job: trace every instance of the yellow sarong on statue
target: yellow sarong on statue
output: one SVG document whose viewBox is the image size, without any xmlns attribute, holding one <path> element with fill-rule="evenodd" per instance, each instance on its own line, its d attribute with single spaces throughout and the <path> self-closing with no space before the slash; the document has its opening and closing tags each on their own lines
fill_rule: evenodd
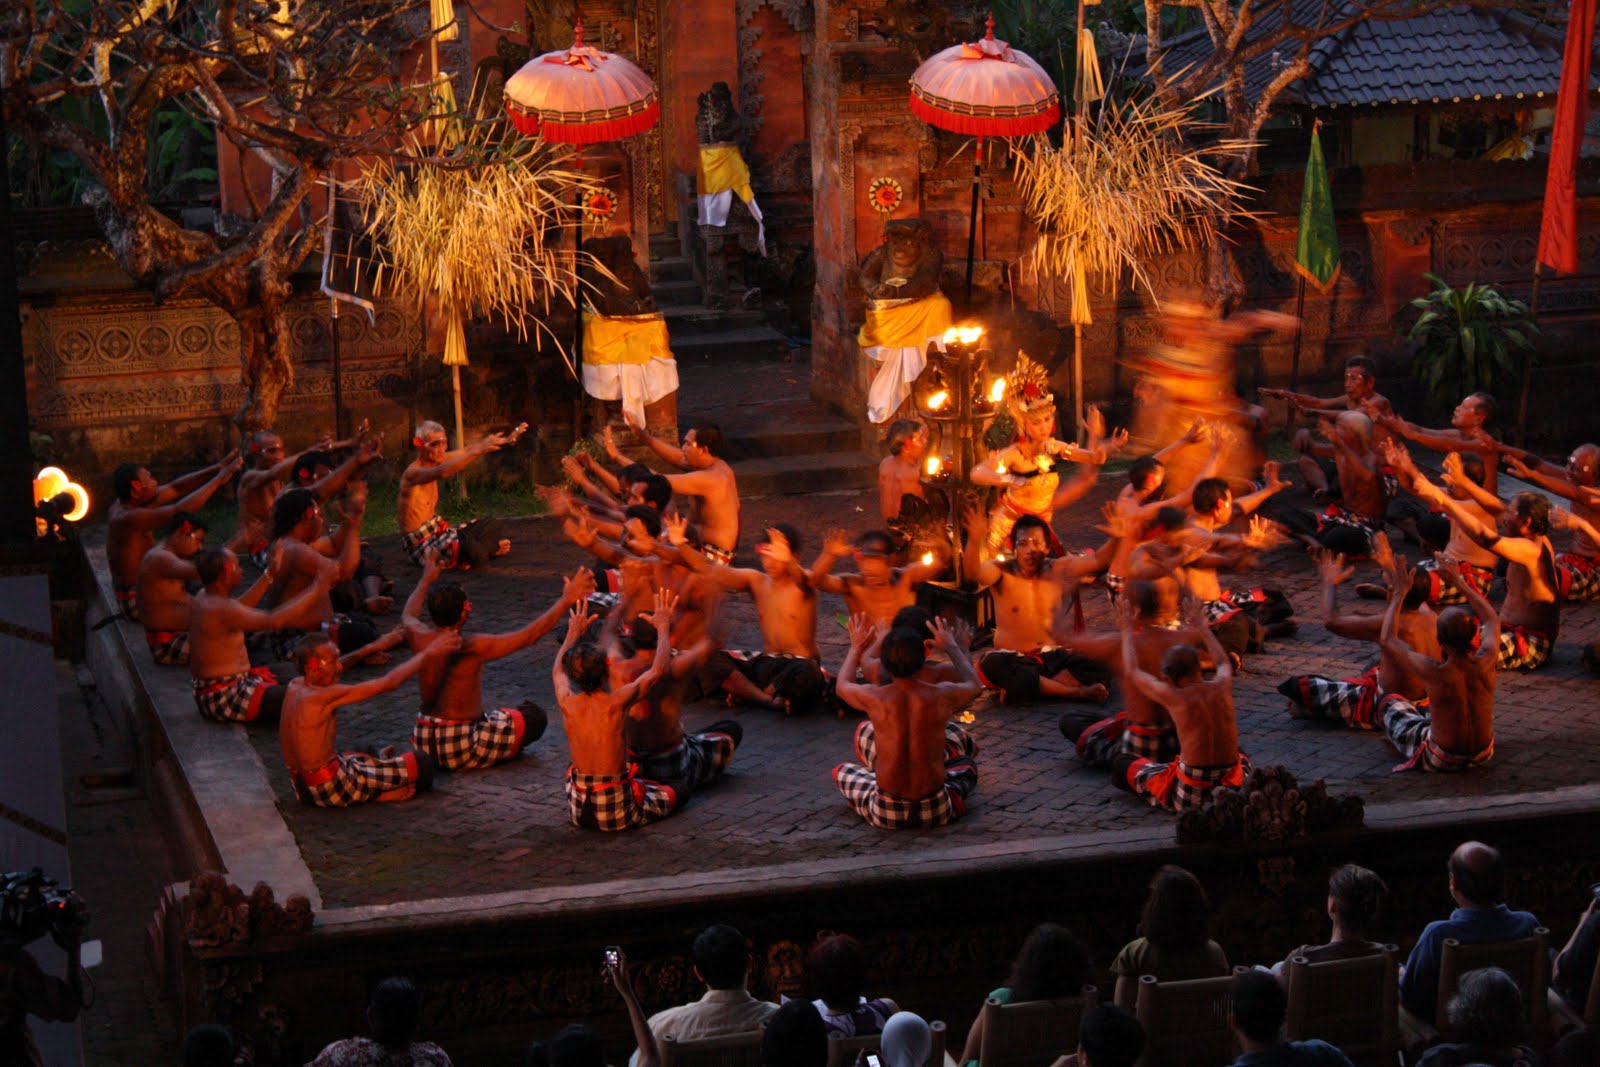
<svg viewBox="0 0 1600 1067">
<path fill-rule="evenodd" d="M 585 391 L 601 400 L 620 400 L 624 409 L 634 416 L 640 425 L 645 424 L 644 405 L 658 401 L 678 388 L 678 375 L 665 321 L 660 312 L 633 316 L 604 316 L 586 309 L 583 315 L 583 375 Z"/>
<path fill-rule="evenodd" d="M 754 197 L 749 169 L 737 146 L 732 143 L 700 146 L 697 173 L 698 224 L 720 227 L 726 226 L 733 196 L 737 195 L 746 206 L 757 225 L 757 245 L 762 256 L 766 255 L 763 215 Z"/>
<path fill-rule="evenodd" d="M 879 363 L 880 367 L 869 389 L 867 409 L 870 420 L 875 423 L 887 422 L 911 393 L 912 384 L 926 366 L 926 348 L 929 343 L 942 343 L 943 334 L 952 326 L 952 306 L 943 293 L 937 291 L 922 298 L 869 300 L 865 320 L 858 334 L 858 343 L 867 357 Z"/>
</svg>

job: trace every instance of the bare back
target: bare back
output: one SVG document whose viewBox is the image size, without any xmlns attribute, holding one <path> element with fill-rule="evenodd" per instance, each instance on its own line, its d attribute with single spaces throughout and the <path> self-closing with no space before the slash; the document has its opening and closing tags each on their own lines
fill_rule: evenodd
<svg viewBox="0 0 1600 1067">
<path fill-rule="evenodd" d="M 1216 766 L 1234 763 L 1238 757 L 1238 736 L 1231 676 L 1208 681 L 1201 680 L 1170 688 L 1176 695 L 1170 698 L 1167 709 L 1177 729 L 1180 745 L 1180 760 L 1192 766 Z"/>
<path fill-rule="evenodd" d="M 1474 755 L 1487 747 L 1493 740 L 1494 695 L 1497 673 L 1494 656 L 1452 654 L 1428 670 L 1424 678 L 1430 707 L 1432 739 L 1445 751 L 1461 755 Z"/>
<path fill-rule="evenodd" d="M 564 731 L 568 741 L 572 766 L 579 774 L 617 777 L 624 773 L 626 761 L 624 733 L 625 707 L 612 693 L 603 690 L 590 693 L 570 692 L 563 694 L 558 690 Z"/>
<path fill-rule="evenodd" d="M 876 764 L 875 771 L 880 790 L 894 797 L 910 800 L 932 795 L 943 787 L 945 779 L 945 728 L 953 712 L 970 694 L 970 688 L 957 684 L 930 682 L 917 678 L 895 679 L 883 686 L 863 687 L 863 704 L 875 731 Z"/>
<path fill-rule="evenodd" d="M 230 598 L 202 590 L 191 598 L 189 613 L 190 653 L 190 671 L 195 678 L 218 678 L 245 672 L 251 668 L 244 640 L 244 631 L 238 622 L 238 612 L 243 608 Z"/>
</svg>

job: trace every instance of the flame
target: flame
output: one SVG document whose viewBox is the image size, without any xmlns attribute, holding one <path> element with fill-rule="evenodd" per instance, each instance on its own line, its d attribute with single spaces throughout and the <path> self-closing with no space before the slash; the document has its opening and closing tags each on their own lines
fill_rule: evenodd
<svg viewBox="0 0 1600 1067">
<path fill-rule="evenodd" d="M 69 482 L 63 491 L 74 500 L 74 507 L 62 517 L 69 522 L 78 522 L 88 515 L 90 504 L 90 499 L 86 490 L 78 484 Z"/>
<path fill-rule="evenodd" d="M 65 490 L 70 481 L 66 473 L 60 467 L 48 466 L 38 472 L 33 483 L 35 503 L 48 500 Z"/>
<path fill-rule="evenodd" d="M 929 565 L 933 563 L 934 559 L 934 554 L 930 551 L 929 552 L 925 552 L 921 558 L 921 563 L 925 565 Z"/>
<path fill-rule="evenodd" d="M 1002 377 L 995 379 L 991 386 L 988 396 L 989 401 L 997 404 L 1003 401 L 1006 390 L 1006 380 Z"/>
<path fill-rule="evenodd" d="M 959 331 L 953 326 L 948 328 L 943 334 L 941 338 L 942 343 L 947 346 L 953 343 L 958 339 Z"/>
<path fill-rule="evenodd" d="M 971 345 L 981 338 L 985 332 L 982 326 L 957 327 L 953 326 L 945 331 L 941 339 L 943 344 L 947 346 L 953 343 L 959 343 L 963 345 Z"/>
<path fill-rule="evenodd" d="M 949 400 L 949 394 L 947 390 L 939 390 L 930 397 L 927 403 L 930 410 L 936 411 L 943 407 Z"/>
<path fill-rule="evenodd" d="M 939 457 L 935 456 L 928 456 L 925 466 L 927 476 L 934 476 L 938 474 L 940 470 L 941 464 Z"/>
<path fill-rule="evenodd" d="M 1003 475 L 1008 473 L 1006 464 L 1002 461 L 997 461 L 996 468 L 998 474 Z"/>
</svg>

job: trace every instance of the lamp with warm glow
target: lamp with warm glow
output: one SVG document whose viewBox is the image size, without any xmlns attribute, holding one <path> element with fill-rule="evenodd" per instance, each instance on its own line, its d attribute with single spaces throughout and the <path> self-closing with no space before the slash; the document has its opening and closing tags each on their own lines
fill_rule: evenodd
<svg viewBox="0 0 1600 1067">
<path fill-rule="evenodd" d="M 990 388 L 988 396 L 989 401 L 993 404 L 998 404 L 1003 402 L 1007 386 L 1006 379 L 1001 376 L 995 379 Z"/>
<path fill-rule="evenodd" d="M 930 478 L 937 477 L 940 471 L 941 465 L 940 457 L 934 456 L 928 456 L 925 465 L 925 475 Z"/>
<path fill-rule="evenodd" d="M 939 390 L 930 396 L 927 402 L 927 407 L 933 411 L 937 411 L 944 407 L 949 400 L 949 392 L 946 390 Z"/>
<path fill-rule="evenodd" d="M 88 515 L 91 500 L 85 488 L 71 480 L 65 471 L 58 467 L 48 466 L 39 471 L 33 482 L 33 491 L 36 514 L 36 530 L 39 537 L 49 537 L 54 533 L 58 536 L 60 523 L 77 523 Z"/>
</svg>

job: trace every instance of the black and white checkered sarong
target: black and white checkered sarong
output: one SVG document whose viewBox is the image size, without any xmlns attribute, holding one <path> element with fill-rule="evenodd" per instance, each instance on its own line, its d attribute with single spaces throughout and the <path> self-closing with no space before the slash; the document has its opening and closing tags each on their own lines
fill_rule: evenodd
<svg viewBox="0 0 1600 1067">
<path fill-rule="evenodd" d="M 412 737 L 412 743 L 435 760 L 439 766 L 451 770 L 462 770 L 484 768 L 513 758 L 520 753 L 527 732 L 523 713 L 516 709 L 487 709 L 480 718 L 472 721 L 450 720 L 424 715 L 418 715 Z"/>
</svg>

